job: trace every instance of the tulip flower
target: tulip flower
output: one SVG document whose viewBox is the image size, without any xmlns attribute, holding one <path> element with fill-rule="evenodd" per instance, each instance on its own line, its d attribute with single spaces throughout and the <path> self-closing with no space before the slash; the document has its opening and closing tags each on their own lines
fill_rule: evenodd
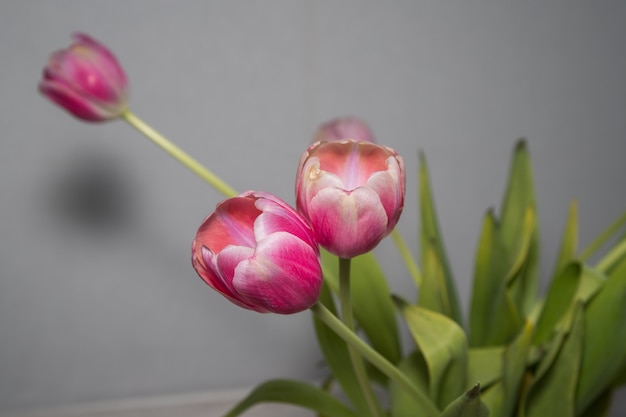
<svg viewBox="0 0 626 417">
<path fill-rule="evenodd" d="M 332 253 L 343 258 L 350 258 L 370 251 L 386 236 L 390 233 L 398 221 L 404 204 L 405 184 L 404 160 L 393 150 L 387 147 L 368 142 L 351 140 L 332 142 L 317 142 L 310 146 L 302 155 L 297 173 L 296 186 L 297 209 L 310 221 L 320 245 Z"/>
<path fill-rule="evenodd" d="M 357 141 L 375 142 L 373 134 L 365 122 L 355 117 L 344 117 L 331 120 L 321 125 L 318 129 L 314 137 L 313 142 L 322 141 L 338 141 L 348 139 L 353 139 Z"/>
<path fill-rule="evenodd" d="M 318 246 L 310 225 L 296 210 L 277 197 L 265 193 L 249 191 L 219 203 L 215 211 L 203 221 L 192 244 L 192 263 L 199 276 L 210 286 L 238 306 L 264 313 L 292 314 L 309 308 L 317 302 L 323 283 Z"/>
<path fill-rule="evenodd" d="M 87 35 L 81 33 L 73 35 L 74 43 L 66 49 L 53 53 L 43 73 L 43 78 L 39 85 L 40 92 L 52 101 L 78 118 L 87 121 L 94 122 L 105 121 L 119 116 L 127 109 L 127 80 L 123 70 L 114 55 L 104 46 Z"/>
</svg>

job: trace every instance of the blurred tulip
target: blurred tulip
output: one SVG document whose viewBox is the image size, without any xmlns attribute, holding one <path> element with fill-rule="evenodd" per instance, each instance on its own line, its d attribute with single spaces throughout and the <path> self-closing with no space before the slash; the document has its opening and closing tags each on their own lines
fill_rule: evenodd
<svg viewBox="0 0 626 417">
<path fill-rule="evenodd" d="M 355 117 L 343 117 L 331 120 L 321 125 L 315 134 L 313 142 L 322 141 L 338 141 L 348 139 L 352 139 L 358 141 L 375 142 L 373 134 L 365 122 Z"/>
<path fill-rule="evenodd" d="M 52 54 L 43 73 L 43 78 L 39 85 L 40 92 L 52 101 L 78 118 L 87 121 L 94 122 L 105 121 L 119 116 L 127 109 L 127 79 L 121 67 L 113 54 L 104 46 L 87 35 L 79 33 L 74 35 L 74 43 L 64 50 L 58 51 Z"/>
<path fill-rule="evenodd" d="M 301 158 L 297 174 L 296 185 L 297 208 L 311 223 L 319 244 L 330 252 L 340 257 L 350 258 L 370 251 L 386 236 L 390 233 L 399 219 L 404 204 L 405 184 L 404 160 L 393 150 L 387 147 L 368 142 L 352 140 L 330 142 L 316 142 L 305 151 Z"/>
<path fill-rule="evenodd" d="M 309 308 L 317 302 L 323 283 L 318 246 L 309 223 L 294 209 L 282 200 L 270 194 L 250 191 L 224 201 L 217 205 L 215 212 L 203 221 L 192 244 L 192 262 L 196 271 L 205 282 L 235 304 L 245 308 L 265 313 L 293 314 Z"/>
</svg>

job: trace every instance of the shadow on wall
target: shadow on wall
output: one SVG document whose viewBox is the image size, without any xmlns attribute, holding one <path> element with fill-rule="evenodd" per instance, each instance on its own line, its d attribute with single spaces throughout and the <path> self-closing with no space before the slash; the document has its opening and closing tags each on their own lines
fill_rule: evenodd
<svg viewBox="0 0 626 417">
<path fill-rule="evenodd" d="M 104 235 L 118 233 L 131 227 L 136 216 L 137 202 L 128 175 L 119 160 L 100 149 L 91 148 L 75 151 L 52 172 L 46 184 L 45 200 L 44 204 L 54 220 L 71 229 L 80 230 L 80 233 Z"/>
</svg>

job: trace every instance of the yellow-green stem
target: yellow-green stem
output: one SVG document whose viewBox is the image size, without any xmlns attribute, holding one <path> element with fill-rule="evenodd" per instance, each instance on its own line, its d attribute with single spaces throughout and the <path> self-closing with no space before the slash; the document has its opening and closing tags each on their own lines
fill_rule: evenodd
<svg viewBox="0 0 626 417">
<path fill-rule="evenodd" d="M 347 328 L 337 317 L 321 304 L 317 303 L 311 309 L 312 312 L 349 345 L 355 348 L 363 357 L 384 374 L 408 392 L 412 396 L 414 400 L 420 404 L 420 409 L 422 417 L 437 417 L 440 413 L 435 405 L 424 392 L 417 388 L 409 378 L 384 357 L 361 339 L 352 331 Z"/>
<path fill-rule="evenodd" d="M 396 229 L 392 229 L 391 236 L 403 259 L 414 281 L 416 286 L 420 288 L 422 281 L 422 276 L 419 268 L 407 245 L 399 231 Z"/>
<path fill-rule="evenodd" d="M 204 180 L 226 197 L 235 197 L 238 193 L 230 186 L 192 157 L 140 119 L 129 110 L 120 115 L 125 121 L 182 164 L 198 176 Z"/>
<path fill-rule="evenodd" d="M 626 212 L 624 212 L 619 218 L 597 237 L 579 256 L 580 260 L 585 261 L 592 255 L 601 247 L 605 244 L 607 240 L 623 226 L 626 224 Z"/>
<path fill-rule="evenodd" d="M 610 251 L 596 266 L 597 270 L 606 274 L 610 268 L 611 268 L 625 256 L 626 256 L 626 238 L 625 238 Z"/>
<path fill-rule="evenodd" d="M 347 346 L 351 363 L 360 388 L 364 396 L 371 415 L 375 417 L 382 417 L 382 412 L 381 408 L 369 382 L 365 366 L 361 356 L 355 348 L 350 345 Z M 354 332 L 354 325 L 350 289 L 350 269 L 351 259 L 339 258 L 339 271 L 341 318 L 344 324 L 350 331 Z"/>
</svg>

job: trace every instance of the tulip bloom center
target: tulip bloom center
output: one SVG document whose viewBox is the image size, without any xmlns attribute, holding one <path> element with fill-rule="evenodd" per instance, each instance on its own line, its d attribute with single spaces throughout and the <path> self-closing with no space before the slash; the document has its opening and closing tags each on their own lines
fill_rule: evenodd
<svg viewBox="0 0 626 417">
<path fill-rule="evenodd" d="M 325 146 L 319 148 L 311 155 L 319 159 L 319 167 L 318 171 L 324 171 L 334 174 L 341 179 L 344 191 L 352 191 L 358 187 L 366 184 L 373 172 L 387 170 L 387 165 L 386 161 L 388 156 L 384 148 L 368 142 L 359 142 L 351 141 L 350 146 L 346 146 L 344 142 L 337 142 L 325 144 Z"/>
<path fill-rule="evenodd" d="M 296 184 L 297 207 L 311 223 L 319 243 L 332 253 L 340 257 L 349 258 L 362 254 L 374 248 L 395 226 L 402 210 L 404 199 L 404 167 L 402 159 L 396 152 L 389 148 L 369 142 L 349 140 L 317 142 L 309 147 L 301 157 Z"/>
</svg>

